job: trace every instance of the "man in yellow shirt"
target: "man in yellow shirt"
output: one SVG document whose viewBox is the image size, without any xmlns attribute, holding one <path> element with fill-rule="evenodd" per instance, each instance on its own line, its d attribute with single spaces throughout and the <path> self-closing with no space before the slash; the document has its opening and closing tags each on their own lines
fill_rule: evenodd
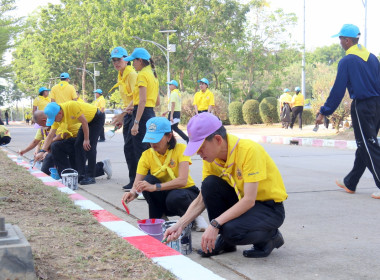
<svg viewBox="0 0 380 280">
<path fill-rule="evenodd" d="M 280 116 L 282 124 L 282 128 L 284 128 L 288 129 L 291 119 L 291 109 L 290 104 L 291 106 L 292 97 L 289 93 L 290 91 L 287 87 L 286 89 L 285 87 L 284 92 L 280 97 L 279 99 L 280 105 L 280 109 L 281 113 Z"/>
<path fill-rule="evenodd" d="M 25 120 L 28 125 L 29 123 L 32 118 L 32 114 L 28 111 L 27 113 L 26 111 L 24 118 L 25 116 Z"/>
<path fill-rule="evenodd" d="M 36 155 L 36 159 L 38 160 L 41 154 L 48 149 L 58 128 L 70 134 L 68 127 L 80 123 L 81 125 L 75 143 L 75 157 L 78 174 L 80 179 L 79 183 L 83 185 L 92 184 L 96 183 L 95 178 L 96 152 L 96 148 L 99 135 L 105 119 L 104 113 L 100 112 L 94 105 L 74 101 L 70 101 L 59 105 L 57 103 L 53 102 L 47 105 L 44 112 L 48 117 L 46 124 L 47 126 L 51 126 L 51 132 L 48 136 L 39 154 Z M 88 160 L 88 172 L 85 171 L 86 159 Z"/>
<path fill-rule="evenodd" d="M 118 72 L 118 81 L 109 92 L 111 92 L 114 88 L 118 87 L 123 103 L 123 111 L 121 114 L 114 116 L 112 123 L 119 127 L 123 126 L 124 149 L 124 153 L 128 168 L 129 176 L 129 183 L 122 188 L 130 189 L 135 179 L 137 164 L 133 151 L 133 144 L 131 130 L 130 128 L 133 126 L 133 92 L 136 82 L 137 74 L 130 61 L 126 62 L 123 58 L 128 57 L 128 52 L 120 46 L 113 49 L 111 53 L 111 57 L 114 67 Z"/>
<path fill-rule="evenodd" d="M 195 112 L 197 114 L 204 112 L 207 112 L 212 113 L 213 109 L 214 105 L 215 107 L 214 94 L 208 89 L 209 85 L 209 81 L 205 78 L 202 78 L 202 79 L 198 81 L 200 85 L 200 91 L 199 91 L 195 94 L 193 103 Z"/>
<path fill-rule="evenodd" d="M 105 111 L 106 102 L 102 94 L 102 90 L 100 89 L 98 89 L 93 92 L 97 95 L 96 96 L 95 104 L 99 111 L 100 110 L 103 114 Z M 98 142 L 105 142 L 104 125 L 103 123 L 103 127 L 100 133 L 99 139 Z"/>
<path fill-rule="evenodd" d="M 51 102 L 55 102 L 58 104 L 73 100 L 77 100 L 78 97 L 75 89 L 74 86 L 73 86 L 69 84 L 70 78 L 69 74 L 67 73 L 61 73 L 60 76 L 61 82 L 53 87 L 51 90 Z"/>
<path fill-rule="evenodd" d="M 168 229 L 165 233 L 168 242 L 179 237 L 184 227 L 189 223 L 206 208 L 211 222 L 202 237 L 201 249 L 198 253 L 203 257 L 208 257 L 222 253 L 236 251 L 236 245 L 242 245 L 253 244 L 252 249 L 243 251 L 243 256 L 251 258 L 259 258 L 268 256 L 274 249 L 281 247 L 284 243 L 283 237 L 278 229 L 282 224 L 285 218 L 283 202 L 288 196 L 280 173 L 274 162 L 261 145 L 246 139 L 242 139 L 227 133 L 221 121 L 215 116 L 209 113 L 203 113 L 193 117 L 189 122 L 187 128 L 190 140 L 184 154 L 188 156 L 198 153 L 203 160 L 203 180 L 200 194 L 189 207 L 187 211 L 174 226 Z"/>
<path fill-rule="evenodd" d="M 292 106 L 292 117 L 290 125 L 291 130 L 292 129 L 295 122 L 295 120 L 297 117 L 298 115 L 299 121 L 299 129 L 303 130 L 302 129 L 302 116 L 304 104 L 304 97 L 302 93 L 300 93 L 301 91 L 300 87 L 295 87 L 295 94 L 292 98 L 291 104 Z"/>
<path fill-rule="evenodd" d="M 49 93 L 50 89 L 48 89 L 45 87 L 41 87 L 39 90 L 39 96 L 34 99 L 33 104 L 33 114 L 36 110 L 40 110 L 43 111 L 47 104 L 51 102 L 51 98 L 49 97 Z"/>
</svg>

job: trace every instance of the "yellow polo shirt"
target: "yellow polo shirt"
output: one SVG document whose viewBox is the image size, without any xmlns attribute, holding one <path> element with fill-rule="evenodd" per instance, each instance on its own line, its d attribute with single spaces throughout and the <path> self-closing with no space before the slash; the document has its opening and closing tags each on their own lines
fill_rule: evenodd
<svg viewBox="0 0 380 280">
<path fill-rule="evenodd" d="M 51 98 L 49 96 L 47 97 L 39 96 L 35 98 L 33 102 L 33 106 L 37 107 L 37 109 L 43 111 L 47 104 L 51 102 Z"/>
<path fill-rule="evenodd" d="M 0 125 L 0 137 L 2 137 L 6 136 L 11 137 L 10 131 L 3 125 Z"/>
<path fill-rule="evenodd" d="M 50 97 L 55 100 L 56 103 L 59 104 L 75 99 L 79 96 L 77 96 L 75 88 L 66 81 L 61 81 L 60 83 L 52 87 Z"/>
<path fill-rule="evenodd" d="M 285 102 L 290 104 L 292 100 L 292 96 L 288 93 L 285 93 L 281 95 L 280 98 L 280 102 L 281 104 Z"/>
<path fill-rule="evenodd" d="M 126 108 L 133 99 L 133 90 L 134 90 L 137 78 L 138 75 L 132 65 L 127 65 L 122 74 L 119 70 L 118 77 L 118 83 L 120 95 L 123 101 L 123 107 Z"/>
<path fill-rule="evenodd" d="M 151 174 L 155 174 L 160 168 L 154 159 L 153 154 L 154 153 L 157 155 L 162 165 L 164 163 L 168 154 L 169 150 L 168 149 L 164 155 L 159 154 L 151 148 L 142 153 L 142 155 L 139 160 L 137 169 L 137 173 L 141 175 L 147 175 L 149 170 Z M 177 143 L 172 153 L 172 157 L 170 161 L 169 167 L 173 170 L 175 177 L 178 178 L 179 174 L 179 162 L 189 162 L 189 166 L 192 164 L 190 156 L 185 156 L 183 155 L 186 145 Z M 166 170 L 165 172 L 161 172 L 156 176 L 162 183 L 171 181 L 172 179 Z M 191 187 L 195 185 L 193 180 L 191 177 L 189 172 L 186 186 L 181 188 L 187 188 Z"/>
<path fill-rule="evenodd" d="M 299 95 L 295 94 L 292 98 L 292 106 L 304 106 L 304 97 L 302 93 L 297 94 Z"/>
<path fill-rule="evenodd" d="M 97 107 L 91 104 L 74 101 L 71 101 L 60 104 L 61 109 L 63 110 L 63 114 L 64 114 L 62 119 L 61 122 L 54 122 L 52 126 L 50 127 L 53 129 L 59 129 L 57 128 L 64 124 L 63 129 L 68 130 L 70 126 L 77 124 L 81 124 L 82 123 L 78 120 L 78 116 L 79 117 L 83 114 L 88 123 L 90 123 L 93 119 L 97 111 Z"/>
<path fill-rule="evenodd" d="M 158 79 L 154 76 L 154 74 L 150 65 L 148 65 L 138 72 L 137 80 L 134 88 L 133 95 L 133 105 L 138 105 L 140 100 L 139 99 L 139 88 L 142 87 L 146 87 L 147 89 L 147 98 L 145 107 L 155 107 L 158 95 L 159 87 Z"/>
<path fill-rule="evenodd" d="M 233 164 L 229 173 L 231 174 L 242 197 L 244 196 L 244 182 L 258 182 L 257 201 L 264 201 L 273 200 L 276 202 L 283 202 L 287 197 L 286 190 L 280 173 L 274 162 L 261 145 L 253 141 L 246 139 L 239 139 L 235 136 L 227 133 L 228 151 L 227 162 L 233 159 Z M 206 161 L 203 161 L 202 181 L 208 176 L 213 175 L 220 176 L 227 163 L 217 158 L 214 162 L 210 163 Z M 233 187 L 231 181 L 226 175 L 221 178 Z M 232 156 L 235 158 L 230 158 Z"/>
<path fill-rule="evenodd" d="M 104 109 L 106 105 L 106 102 L 103 96 L 101 95 L 100 97 L 95 100 L 95 105 L 100 111 L 103 107 Z"/>
<path fill-rule="evenodd" d="M 74 137 L 77 137 L 78 132 L 81 126 L 81 123 L 76 123 L 78 124 L 74 124 L 67 127 L 67 131 L 64 124 L 57 129 L 56 134 L 57 135 L 59 135 L 60 134 L 62 139 L 66 139 Z"/>
<path fill-rule="evenodd" d="M 203 111 L 208 110 L 209 106 L 215 106 L 214 98 L 214 94 L 207 88 L 205 92 L 200 91 L 195 94 L 193 104 L 197 106 L 198 111 Z"/>
<path fill-rule="evenodd" d="M 181 111 L 181 94 L 178 89 L 173 89 L 175 90 L 171 91 L 169 103 L 169 110 L 170 112 L 172 107 L 171 103 L 175 102 L 175 106 L 174 111 Z"/>
</svg>

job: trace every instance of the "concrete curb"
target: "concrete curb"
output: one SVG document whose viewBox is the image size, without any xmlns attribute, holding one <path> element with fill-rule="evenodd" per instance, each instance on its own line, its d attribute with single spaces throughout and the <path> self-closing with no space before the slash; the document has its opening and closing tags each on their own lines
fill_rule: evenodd
<svg viewBox="0 0 380 280">
<path fill-rule="evenodd" d="M 198 273 L 196 279 L 213 280 L 220 280 L 225 278 L 223 278 L 185 256 L 148 235 L 132 225 L 124 221 L 90 200 L 67 187 L 34 167 L 31 171 L 29 162 L 23 161 L 19 162 L 16 155 L 2 147 L 2 149 L 16 164 L 28 169 L 31 174 L 42 181 L 45 185 L 55 187 L 60 191 L 67 194 L 72 201 L 81 208 L 90 211 L 100 224 L 112 231 L 143 253 L 147 257 L 151 259 L 155 263 L 172 272 L 178 279 L 189 280 L 194 279 L 194 272 Z"/>
<path fill-rule="evenodd" d="M 264 136 L 248 134 L 240 134 L 232 133 L 240 138 L 246 139 L 250 139 L 256 142 L 260 143 L 279 144 L 283 144 L 287 145 L 291 144 L 291 140 L 295 144 L 301 146 L 324 147 L 329 147 L 341 149 L 353 149 L 353 150 L 357 149 L 356 141 L 337 140 L 327 139 L 310 138 L 296 137 L 272 136 Z"/>
</svg>

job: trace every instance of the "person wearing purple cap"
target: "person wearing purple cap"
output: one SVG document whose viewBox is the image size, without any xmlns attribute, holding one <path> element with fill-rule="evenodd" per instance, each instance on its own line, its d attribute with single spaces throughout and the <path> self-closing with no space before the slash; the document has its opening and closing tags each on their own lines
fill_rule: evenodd
<svg viewBox="0 0 380 280">
<path fill-rule="evenodd" d="M 276 248 L 282 247 L 284 240 L 278 228 L 282 225 L 285 218 L 283 202 L 288 196 L 280 173 L 274 162 L 261 145 L 253 141 L 239 138 L 226 132 L 225 128 L 217 117 L 209 113 L 202 113 L 191 118 L 187 127 L 190 140 L 184 154 L 188 156 L 197 153 L 203 160 L 203 167 L 201 192 L 198 197 L 189 207 L 185 215 L 180 218 L 178 222 L 166 231 L 164 237 L 169 242 L 179 237 L 184 227 L 188 224 L 206 208 L 211 222 L 202 237 L 201 248 L 198 252 L 203 258 L 223 253 L 236 251 L 236 245 L 242 245 L 253 244 L 252 249 L 242 251 L 245 257 L 256 258 L 266 257 Z"/>
<path fill-rule="evenodd" d="M 200 88 L 200 91 L 196 92 L 193 103 L 194 109 L 196 114 L 204 112 L 208 112 L 210 113 L 212 112 L 215 105 L 214 96 L 214 94 L 208 89 L 209 85 L 209 83 L 208 79 L 204 78 L 200 79 L 202 80 L 198 80 Z"/>
<path fill-rule="evenodd" d="M 189 166 L 191 163 L 191 157 L 182 155 L 187 145 L 177 143 L 173 134 L 170 121 L 163 117 L 155 117 L 148 120 L 146 124 L 146 133 L 143 142 L 150 144 L 151 148 L 143 152 L 138 164 L 136 179 L 130 192 L 124 194 L 123 199 L 128 203 L 137 197 L 138 193 L 142 193 L 149 205 L 149 218 L 161 218 L 164 216 L 182 216 L 199 193 L 199 189 L 195 185 L 193 180 L 189 173 Z M 202 216 L 194 217 L 197 225 L 202 224 L 206 224 L 202 231 L 204 231 L 207 225 Z"/>
<path fill-rule="evenodd" d="M 376 199 L 380 199 L 380 151 L 379 142 L 377 137 L 380 126 L 380 65 L 379 61 L 375 55 L 366 50 L 364 46 L 358 44 L 360 33 L 358 26 L 350 24 L 344 24 L 339 33 L 332 37 L 339 37 L 341 46 L 346 52 L 346 56 L 339 61 L 337 74 L 335 82 L 325 103 L 320 109 L 316 119 L 316 125 L 322 123 L 325 116 L 329 116 L 336 110 L 345 94 L 347 88 L 350 96 L 353 100 L 351 104 L 351 116 L 357 147 L 353 168 L 342 180 L 336 180 L 336 184 L 347 192 L 353 194 L 355 191 L 358 183 L 366 168 L 368 168 L 372 174 L 376 185 L 379 189 L 370 196 Z"/>
</svg>

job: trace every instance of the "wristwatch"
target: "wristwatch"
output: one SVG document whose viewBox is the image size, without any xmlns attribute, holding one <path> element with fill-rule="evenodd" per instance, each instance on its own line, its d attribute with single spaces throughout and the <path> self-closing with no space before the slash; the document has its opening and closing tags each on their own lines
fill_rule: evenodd
<svg viewBox="0 0 380 280">
<path fill-rule="evenodd" d="M 134 119 L 134 124 L 139 124 L 139 121 L 135 120 Z"/>
<path fill-rule="evenodd" d="M 160 185 L 162 184 L 158 183 L 156 185 L 156 191 L 161 191 L 162 186 Z"/>
<path fill-rule="evenodd" d="M 214 228 L 219 229 L 221 228 L 221 225 L 214 219 L 213 218 L 210 222 L 210 223 Z"/>
<path fill-rule="evenodd" d="M 42 149 L 40 149 L 39 152 L 41 152 L 45 153 L 46 151 Z"/>
</svg>

